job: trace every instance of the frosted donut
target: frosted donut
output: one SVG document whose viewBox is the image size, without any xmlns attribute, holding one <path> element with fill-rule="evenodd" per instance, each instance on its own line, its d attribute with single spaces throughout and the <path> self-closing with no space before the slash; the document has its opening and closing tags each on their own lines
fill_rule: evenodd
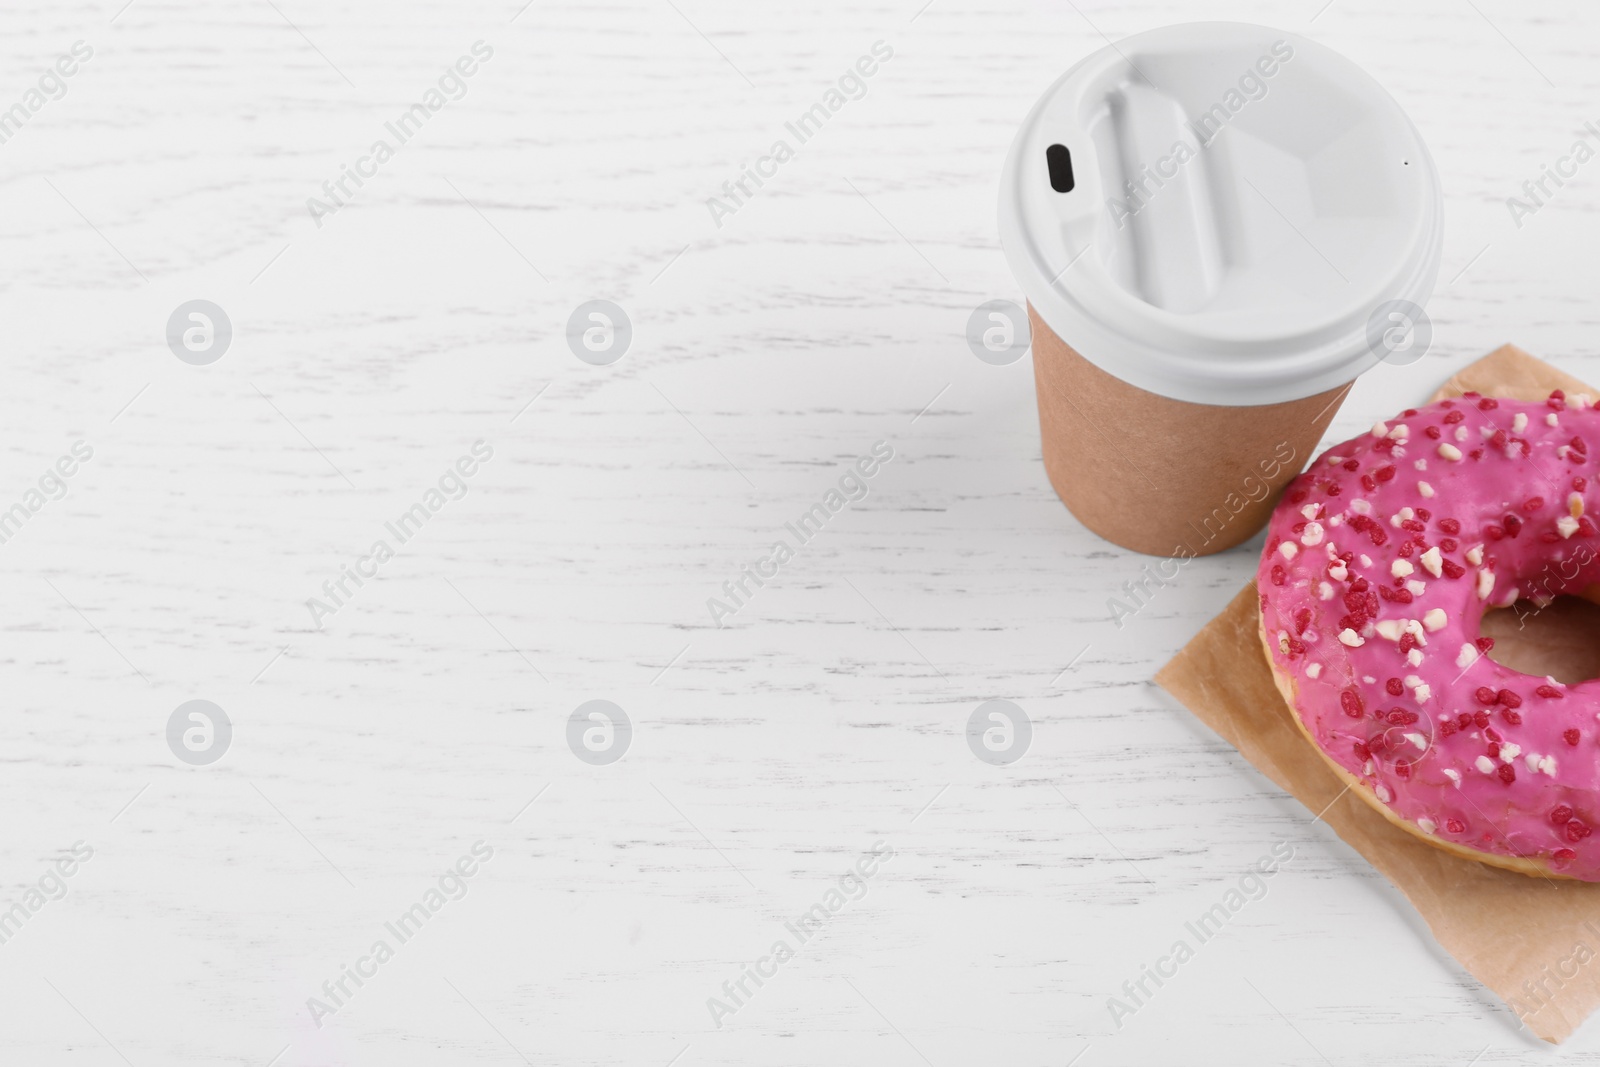
<svg viewBox="0 0 1600 1067">
<path fill-rule="evenodd" d="M 1586 396 L 1568 399 L 1558 390 L 1542 403 L 1491 399 L 1473 393 L 1412 410 L 1328 451 L 1288 486 L 1270 522 L 1258 576 L 1262 640 L 1279 686 L 1300 728 L 1355 793 L 1401 827 L 1450 852 L 1523 873 L 1600 881 L 1600 763 L 1600 678 L 1570 685 L 1513 671 L 1486 656 L 1493 642 L 1479 631 L 1485 610 L 1527 598 L 1541 605 L 1563 593 L 1581 594 L 1600 579 L 1600 491 L 1589 455 L 1600 448 L 1600 414 Z"/>
</svg>

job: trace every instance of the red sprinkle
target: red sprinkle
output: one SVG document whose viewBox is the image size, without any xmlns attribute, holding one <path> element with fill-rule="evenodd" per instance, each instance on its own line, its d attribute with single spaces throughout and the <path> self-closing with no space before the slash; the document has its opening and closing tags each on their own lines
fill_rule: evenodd
<svg viewBox="0 0 1600 1067">
<path fill-rule="evenodd" d="M 1497 701 L 1497 694 L 1494 689 L 1487 687 L 1478 687 L 1474 695 L 1479 702 L 1486 705 L 1494 705 Z"/>
<path fill-rule="evenodd" d="M 1479 410 L 1493 410 L 1498 408 L 1498 401 L 1492 398 L 1485 397 L 1479 400 L 1478 404 Z"/>
<path fill-rule="evenodd" d="M 1475 646 L 1478 650 L 1480 654 L 1486 655 L 1494 646 L 1494 639 L 1487 637 L 1481 637 L 1475 640 Z"/>
<path fill-rule="evenodd" d="M 1465 832 L 1466 827 L 1460 820 L 1452 817 L 1447 819 L 1445 825 L 1447 832 L 1454 834 L 1460 834 Z"/>
<path fill-rule="evenodd" d="M 1580 820 L 1575 818 L 1566 823 L 1564 830 L 1564 835 L 1569 842 L 1575 843 L 1589 836 L 1592 832 L 1590 828 Z"/>
<path fill-rule="evenodd" d="M 1447 534 L 1456 535 L 1460 533 L 1461 525 L 1459 521 L 1452 517 L 1446 517 L 1440 519 L 1438 524 L 1440 529 Z"/>
<path fill-rule="evenodd" d="M 1569 806 L 1564 804 L 1557 806 L 1551 810 L 1549 818 L 1554 825 L 1563 826 L 1574 817 L 1574 810 Z"/>
<path fill-rule="evenodd" d="M 1380 468 L 1374 472 L 1374 476 L 1378 482 L 1385 483 L 1392 481 L 1396 474 L 1396 470 L 1395 465 L 1391 464 Z"/>
<path fill-rule="evenodd" d="M 1563 733 L 1563 738 L 1569 746 L 1576 747 L 1580 742 L 1581 738 L 1581 734 L 1579 730 L 1575 728 L 1568 728 Z"/>
<path fill-rule="evenodd" d="M 1564 695 L 1560 690 L 1553 686 L 1548 684 L 1542 684 L 1535 689 L 1537 695 L 1550 699 L 1564 699 Z"/>
<path fill-rule="evenodd" d="M 1552 854 L 1552 861 L 1556 864 L 1563 865 L 1576 858 L 1576 854 L 1574 850 L 1564 847 L 1555 850 Z"/>
<path fill-rule="evenodd" d="M 1356 719 L 1362 718 L 1363 708 L 1360 696 L 1354 689 L 1345 689 L 1340 695 L 1341 705 L 1347 716 Z"/>
<path fill-rule="evenodd" d="M 1521 706 L 1523 701 L 1519 695 L 1507 689 L 1500 689 L 1497 694 L 1497 702 L 1509 708 L 1516 708 Z"/>
<path fill-rule="evenodd" d="M 1391 696 L 1399 696 L 1403 695 L 1404 689 L 1403 683 L 1399 677 L 1390 677 L 1385 684 L 1386 690 Z"/>
<path fill-rule="evenodd" d="M 1448 578 L 1453 579 L 1459 579 L 1465 575 L 1465 569 L 1461 565 L 1449 559 L 1443 559 L 1441 562 L 1441 567 L 1443 574 Z"/>
<path fill-rule="evenodd" d="M 1523 502 L 1522 507 L 1525 512 L 1532 513 L 1544 506 L 1544 498 L 1536 496 L 1529 498 Z"/>
<path fill-rule="evenodd" d="M 1443 420 L 1445 424 L 1456 424 L 1462 422 L 1465 417 L 1465 412 L 1454 410 L 1448 413 Z"/>
<path fill-rule="evenodd" d="M 1510 764 L 1501 764 L 1497 769 L 1497 774 L 1501 781 L 1507 785 L 1511 785 L 1516 780 L 1516 773 L 1514 767 Z"/>
</svg>

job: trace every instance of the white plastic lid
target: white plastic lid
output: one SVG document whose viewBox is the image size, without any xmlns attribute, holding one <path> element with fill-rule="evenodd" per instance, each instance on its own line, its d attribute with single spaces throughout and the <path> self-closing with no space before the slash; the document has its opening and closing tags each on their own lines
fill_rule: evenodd
<svg viewBox="0 0 1600 1067">
<path fill-rule="evenodd" d="M 1010 267 L 1030 302 L 1054 332 L 1098 367 L 1146 391 L 1196 403 L 1249 406 L 1296 400 L 1342 385 L 1377 363 L 1386 350 L 1368 341 L 1368 320 L 1389 300 L 1424 304 L 1437 277 L 1442 231 L 1440 184 L 1432 158 L 1406 114 L 1378 83 L 1344 56 L 1295 34 L 1242 23 L 1194 23 L 1136 34 L 1086 58 L 1058 80 L 1028 114 L 1006 160 L 1000 192 L 1000 237 Z"/>
</svg>

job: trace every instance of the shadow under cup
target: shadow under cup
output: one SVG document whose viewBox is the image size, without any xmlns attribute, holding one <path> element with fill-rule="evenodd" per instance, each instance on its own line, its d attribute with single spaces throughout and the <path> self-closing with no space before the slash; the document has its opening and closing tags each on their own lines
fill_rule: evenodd
<svg viewBox="0 0 1600 1067">
<path fill-rule="evenodd" d="M 1240 407 L 1197 404 L 1163 397 L 1122 381 L 1077 353 L 1046 325 L 1030 303 L 1029 312 L 1044 464 L 1052 486 L 1074 516 L 1096 534 L 1120 546 L 1149 555 L 1189 557 L 1217 553 L 1245 541 L 1266 524 L 1284 486 L 1305 467 L 1353 382 L 1307 397 L 1281 403 Z"/>
</svg>

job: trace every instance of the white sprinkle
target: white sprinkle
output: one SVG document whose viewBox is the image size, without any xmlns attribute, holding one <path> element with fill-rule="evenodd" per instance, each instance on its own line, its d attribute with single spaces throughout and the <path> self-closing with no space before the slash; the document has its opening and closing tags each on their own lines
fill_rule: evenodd
<svg viewBox="0 0 1600 1067">
<path fill-rule="evenodd" d="M 1538 770 L 1548 776 L 1555 777 L 1557 773 L 1557 763 L 1556 759 L 1553 755 L 1543 757 L 1538 764 Z"/>
<path fill-rule="evenodd" d="M 1310 663 L 1306 668 L 1306 676 L 1312 679 L 1317 679 L 1320 675 L 1322 668 L 1321 664 L 1317 663 Z"/>
<path fill-rule="evenodd" d="M 1348 647 L 1361 647 L 1365 642 L 1363 638 L 1353 630 L 1347 627 L 1340 632 L 1339 639 L 1342 643 Z"/>
<path fill-rule="evenodd" d="M 1476 768 L 1486 775 L 1495 773 L 1496 768 L 1494 762 L 1486 755 L 1479 755 L 1476 759 L 1475 764 Z"/>
<path fill-rule="evenodd" d="M 1449 778 L 1459 787 L 1461 780 L 1461 776 L 1459 772 L 1453 769 L 1445 768 L 1442 772 Z"/>
<path fill-rule="evenodd" d="M 1500 757 L 1503 762 L 1509 763 L 1517 757 L 1522 751 L 1520 746 L 1511 742 L 1502 742 L 1500 749 Z"/>
<path fill-rule="evenodd" d="M 1328 568 L 1328 576 L 1336 581 L 1343 582 L 1348 578 L 1348 570 L 1342 561 L 1337 561 Z"/>
<path fill-rule="evenodd" d="M 1320 600 L 1324 601 L 1331 600 L 1336 593 L 1333 587 L 1328 581 L 1322 581 L 1318 587 L 1318 595 Z"/>
<path fill-rule="evenodd" d="M 1431 698 L 1431 687 L 1425 684 L 1422 684 L 1415 687 L 1414 692 L 1414 696 L 1418 703 L 1425 703 Z"/>
<path fill-rule="evenodd" d="M 1437 824 L 1431 819 L 1424 817 L 1419 817 L 1417 820 L 1418 827 L 1428 834 L 1434 834 L 1436 829 Z"/>
<path fill-rule="evenodd" d="M 1426 739 L 1421 733 L 1411 732 L 1404 735 L 1407 740 L 1420 750 L 1425 750 L 1429 747 Z"/>
<path fill-rule="evenodd" d="M 1300 542 L 1307 547 L 1314 546 L 1322 542 L 1324 537 L 1324 529 L 1320 523 L 1312 521 L 1307 523 Z"/>
<path fill-rule="evenodd" d="M 1559 421 L 1555 412 L 1550 412 L 1545 417 L 1545 421 L 1548 426 L 1553 428 L 1559 426 Z"/>
<path fill-rule="evenodd" d="M 1496 606 L 1503 607 L 1509 607 L 1519 599 L 1520 593 L 1517 585 L 1512 585 L 1500 599 L 1496 602 Z"/>
<path fill-rule="evenodd" d="M 1480 434 L 1485 439 L 1491 438 L 1497 431 L 1497 427 L 1491 424 L 1480 425 Z"/>
<path fill-rule="evenodd" d="M 1418 490 L 1422 497 L 1427 498 L 1433 498 L 1435 494 L 1433 489 L 1429 483 L 1425 481 L 1418 481 L 1417 486 Z"/>
<path fill-rule="evenodd" d="M 1298 552 L 1298 547 L 1293 542 L 1285 541 L 1279 545 L 1279 551 L 1284 558 L 1290 560 L 1294 559 Z"/>
<path fill-rule="evenodd" d="M 1302 507 L 1301 512 L 1305 519 L 1310 520 L 1317 518 L 1317 515 L 1320 505 L 1316 503 L 1307 503 Z"/>
<path fill-rule="evenodd" d="M 1426 460 L 1422 458 L 1419 458 L 1414 461 L 1414 469 L 1421 471 L 1425 471 L 1428 469 Z"/>
<path fill-rule="evenodd" d="M 1407 654 L 1406 658 L 1409 665 L 1413 667 L 1418 667 L 1422 664 L 1424 657 L 1420 649 L 1416 648 L 1412 648 Z"/>
<path fill-rule="evenodd" d="M 1391 565 L 1391 574 L 1395 577 L 1404 577 L 1414 573 L 1414 568 L 1406 559 L 1395 559 Z"/>
<path fill-rule="evenodd" d="M 1389 431 L 1387 426 L 1384 422 L 1380 421 L 1374 424 L 1371 431 L 1373 436 L 1381 438 L 1386 436 Z"/>
<path fill-rule="evenodd" d="M 1398 424 L 1388 432 L 1388 437 L 1395 440 L 1403 442 L 1408 439 L 1409 429 L 1407 425 L 1403 424 Z"/>
<path fill-rule="evenodd" d="M 1384 784 L 1378 783 L 1375 787 L 1375 793 L 1380 801 L 1387 804 L 1392 800 L 1392 793 Z"/>
<path fill-rule="evenodd" d="M 1330 465 L 1337 465 L 1343 462 L 1343 457 L 1330 453 L 1326 458 L 1326 462 Z"/>
<path fill-rule="evenodd" d="M 1373 564 L 1371 557 L 1365 553 L 1360 554 L 1359 558 L 1363 567 L 1370 568 Z"/>
<path fill-rule="evenodd" d="M 1570 516 L 1563 516 L 1557 519 L 1556 526 L 1557 530 L 1564 539 L 1569 539 L 1579 530 L 1579 520 Z"/>
<path fill-rule="evenodd" d="M 1464 669 L 1475 663 L 1478 657 L 1478 653 L 1474 645 L 1467 643 L 1462 645 L 1456 661 L 1456 666 Z"/>
<path fill-rule="evenodd" d="M 1465 442 L 1468 437 L 1468 432 L 1466 426 L 1458 426 L 1454 434 L 1456 441 L 1461 442 Z"/>
<path fill-rule="evenodd" d="M 1360 498 L 1350 501 L 1349 510 L 1356 514 L 1367 515 L 1371 513 L 1371 505 L 1369 501 Z"/>
<path fill-rule="evenodd" d="M 1458 461 L 1462 458 L 1462 454 L 1459 449 L 1446 442 L 1438 445 L 1438 454 L 1443 458 L 1450 461 Z"/>
<path fill-rule="evenodd" d="M 1426 583 L 1418 579 L 1409 579 L 1405 584 L 1406 589 L 1415 597 L 1421 597 L 1426 591 L 1427 587 Z"/>
<path fill-rule="evenodd" d="M 1402 621 L 1397 619 L 1386 619 L 1375 622 L 1375 630 L 1379 635 L 1387 640 L 1398 642 L 1404 630 Z"/>
<path fill-rule="evenodd" d="M 1419 556 L 1419 561 L 1427 572 L 1434 577 L 1440 577 L 1442 573 L 1442 556 L 1439 548 L 1435 546 L 1430 548 Z"/>
<path fill-rule="evenodd" d="M 1443 629 L 1448 623 L 1448 616 L 1442 608 L 1434 608 L 1425 613 L 1422 620 L 1423 624 L 1429 631 L 1437 632 Z"/>
<path fill-rule="evenodd" d="M 1518 412 L 1513 418 L 1512 427 L 1512 432 L 1517 433 L 1522 433 L 1526 428 L 1528 420 L 1526 414 L 1522 412 Z"/>
<path fill-rule="evenodd" d="M 1477 566 L 1482 563 L 1483 544 L 1477 544 L 1467 550 L 1464 557 L 1470 565 Z"/>
<path fill-rule="evenodd" d="M 1419 621 L 1415 619 L 1408 619 L 1404 621 L 1404 629 L 1412 635 L 1419 646 L 1426 646 L 1427 642 L 1426 635 L 1424 629 Z"/>
<path fill-rule="evenodd" d="M 1487 599 L 1494 585 L 1494 577 L 1493 572 L 1487 569 L 1483 569 L 1478 572 L 1476 587 L 1479 599 Z"/>
</svg>

